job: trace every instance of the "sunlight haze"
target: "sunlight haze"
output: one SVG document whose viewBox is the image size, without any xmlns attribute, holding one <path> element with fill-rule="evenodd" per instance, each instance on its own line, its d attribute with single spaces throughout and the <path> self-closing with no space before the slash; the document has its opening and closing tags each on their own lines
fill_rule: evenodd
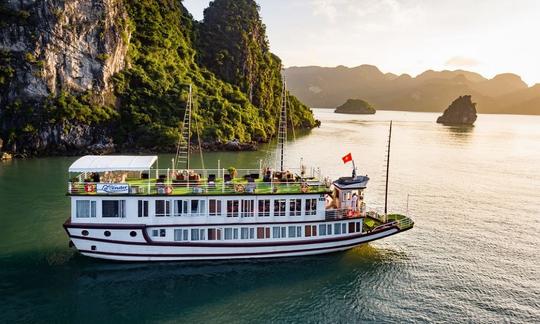
<svg viewBox="0 0 540 324">
<path fill-rule="evenodd" d="M 479 0 L 475 1 L 457 0 L 430 1 L 420 0 L 402 1 L 398 0 L 258 0 L 262 16 L 266 25 L 272 52 L 280 56 L 286 66 L 304 66 L 308 65 L 331 66 L 343 65 L 352 67 L 363 64 L 377 65 L 383 72 L 418 74 L 428 69 L 441 70 L 464 69 L 477 72 L 490 78 L 500 73 L 516 73 L 530 85 L 540 82 L 540 44 L 537 33 L 540 29 L 540 1 L 530 0 L 508 1 Z M 185 0 L 184 4 L 197 20 L 202 20 L 203 11 L 209 1 L 203 0 Z"/>
</svg>

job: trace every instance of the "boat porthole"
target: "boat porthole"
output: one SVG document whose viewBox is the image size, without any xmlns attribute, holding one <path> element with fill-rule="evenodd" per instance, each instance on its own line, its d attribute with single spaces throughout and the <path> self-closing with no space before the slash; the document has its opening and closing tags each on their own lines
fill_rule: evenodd
<svg viewBox="0 0 540 324">
<path fill-rule="evenodd" d="M 138 234 L 134 231 L 131 231 L 130 234 L 131 237 L 136 237 L 137 235 Z"/>
<path fill-rule="evenodd" d="M 89 234 L 90 233 L 86 230 L 84 230 L 80 233 L 84 236 L 88 236 Z"/>
<path fill-rule="evenodd" d="M 111 232 L 109 231 L 105 231 L 104 234 L 107 238 L 108 237 L 111 235 Z"/>
<path fill-rule="evenodd" d="M 92 251 L 95 251 L 96 250 L 96 246 L 94 245 L 92 245 L 91 248 Z"/>
</svg>

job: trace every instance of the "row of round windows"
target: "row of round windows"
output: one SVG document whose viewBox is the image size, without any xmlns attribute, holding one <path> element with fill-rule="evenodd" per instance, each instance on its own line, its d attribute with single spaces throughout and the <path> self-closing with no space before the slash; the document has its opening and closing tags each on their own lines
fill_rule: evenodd
<svg viewBox="0 0 540 324">
<path fill-rule="evenodd" d="M 111 236 L 111 232 L 107 230 L 103 232 L 105 237 L 109 237 Z M 89 234 L 90 233 L 86 230 L 82 230 L 81 232 L 82 236 L 88 236 Z M 130 234 L 131 237 L 136 237 L 137 235 L 136 231 L 131 231 Z"/>
</svg>

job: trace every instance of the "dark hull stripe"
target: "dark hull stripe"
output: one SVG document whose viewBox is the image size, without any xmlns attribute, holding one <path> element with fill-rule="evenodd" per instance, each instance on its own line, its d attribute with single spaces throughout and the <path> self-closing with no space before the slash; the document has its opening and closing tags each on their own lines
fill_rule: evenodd
<svg viewBox="0 0 540 324">
<path fill-rule="evenodd" d="M 137 197 L 141 198 L 150 197 L 160 197 L 164 198 L 171 197 L 191 197 L 212 198 L 218 196 L 243 196 L 247 197 L 270 196 L 297 195 L 309 195 L 318 196 L 326 194 L 331 194 L 332 191 L 327 190 L 325 191 L 309 191 L 305 193 L 301 192 L 302 191 L 292 193 L 288 192 L 264 193 L 252 193 L 254 194 L 233 192 L 223 193 L 221 192 L 213 194 L 195 194 L 197 193 L 189 194 L 172 194 L 168 195 L 164 194 L 101 194 L 93 193 L 95 194 L 81 193 L 66 193 L 66 196 L 81 197 Z"/>
<path fill-rule="evenodd" d="M 375 240 L 380 238 L 373 238 L 360 242 L 350 243 L 332 247 L 326 247 L 306 249 L 301 249 L 285 251 L 274 251 L 251 253 L 233 253 L 211 254 L 148 254 L 111 252 L 84 250 L 78 250 L 82 253 L 113 256 L 136 257 L 184 257 L 188 258 L 201 257 L 245 257 L 254 256 L 283 254 L 285 255 L 295 253 L 322 251 L 328 250 L 329 253 L 333 250 L 343 248 L 349 248 Z M 384 237 L 387 237 L 402 232 L 401 230 L 396 232 Z"/>
<path fill-rule="evenodd" d="M 334 220 L 293 221 L 287 222 L 254 222 L 222 223 L 206 223 L 184 224 L 170 224 L 156 225 L 134 224 L 105 224 L 83 223 L 71 223 L 70 218 L 64 223 L 64 227 L 71 228 L 100 229 L 140 229 L 156 227 L 160 228 L 167 227 L 198 227 L 205 226 L 203 227 L 214 226 L 250 226 L 285 225 L 289 224 L 294 225 L 294 224 L 321 223 L 331 223 L 338 222 L 357 221 L 365 217 L 358 217 L 354 218 L 349 218 Z"/>
<path fill-rule="evenodd" d="M 324 239 L 315 239 L 307 241 L 284 241 L 262 242 L 238 243 L 220 243 L 178 242 L 159 242 L 151 240 L 147 235 L 146 231 L 143 228 L 143 235 L 146 241 L 146 242 L 121 241 L 87 237 L 75 235 L 69 235 L 71 238 L 92 241 L 108 243 L 114 244 L 135 245 L 163 246 L 188 247 L 214 247 L 229 248 L 236 247 L 240 248 L 247 247 L 258 247 L 281 246 L 285 246 L 306 245 L 313 244 L 330 243 L 350 240 L 373 235 L 395 228 L 399 230 L 400 229 L 395 226 L 390 227 L 366 234 L 356 234 L 348 236 L 326 238 Z"/>
</svg>

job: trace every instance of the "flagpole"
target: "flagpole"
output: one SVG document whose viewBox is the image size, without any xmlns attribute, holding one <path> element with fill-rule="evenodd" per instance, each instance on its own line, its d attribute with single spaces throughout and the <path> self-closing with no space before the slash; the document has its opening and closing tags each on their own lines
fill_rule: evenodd
<svg viewBox="0 0 540 324">
<path fill-rule="evenodd" d="M 353 166 L 352 175 L 353 180 L 356 176 L 356 169 L 354 159 L 352 161 Z"/>
<path fill-rule="evenodd" d="M 390 121 L 389 135 L 388 142 L 388 146 L 386 172 L 386 176 L 385 195 L 385 199 L 384 214 L 387 215 L 387 211 L 388 191 L 388 184 L 389 174 L 390 154 L 390 149 L 392 129 L 392 121 Z"/>
</svg>

